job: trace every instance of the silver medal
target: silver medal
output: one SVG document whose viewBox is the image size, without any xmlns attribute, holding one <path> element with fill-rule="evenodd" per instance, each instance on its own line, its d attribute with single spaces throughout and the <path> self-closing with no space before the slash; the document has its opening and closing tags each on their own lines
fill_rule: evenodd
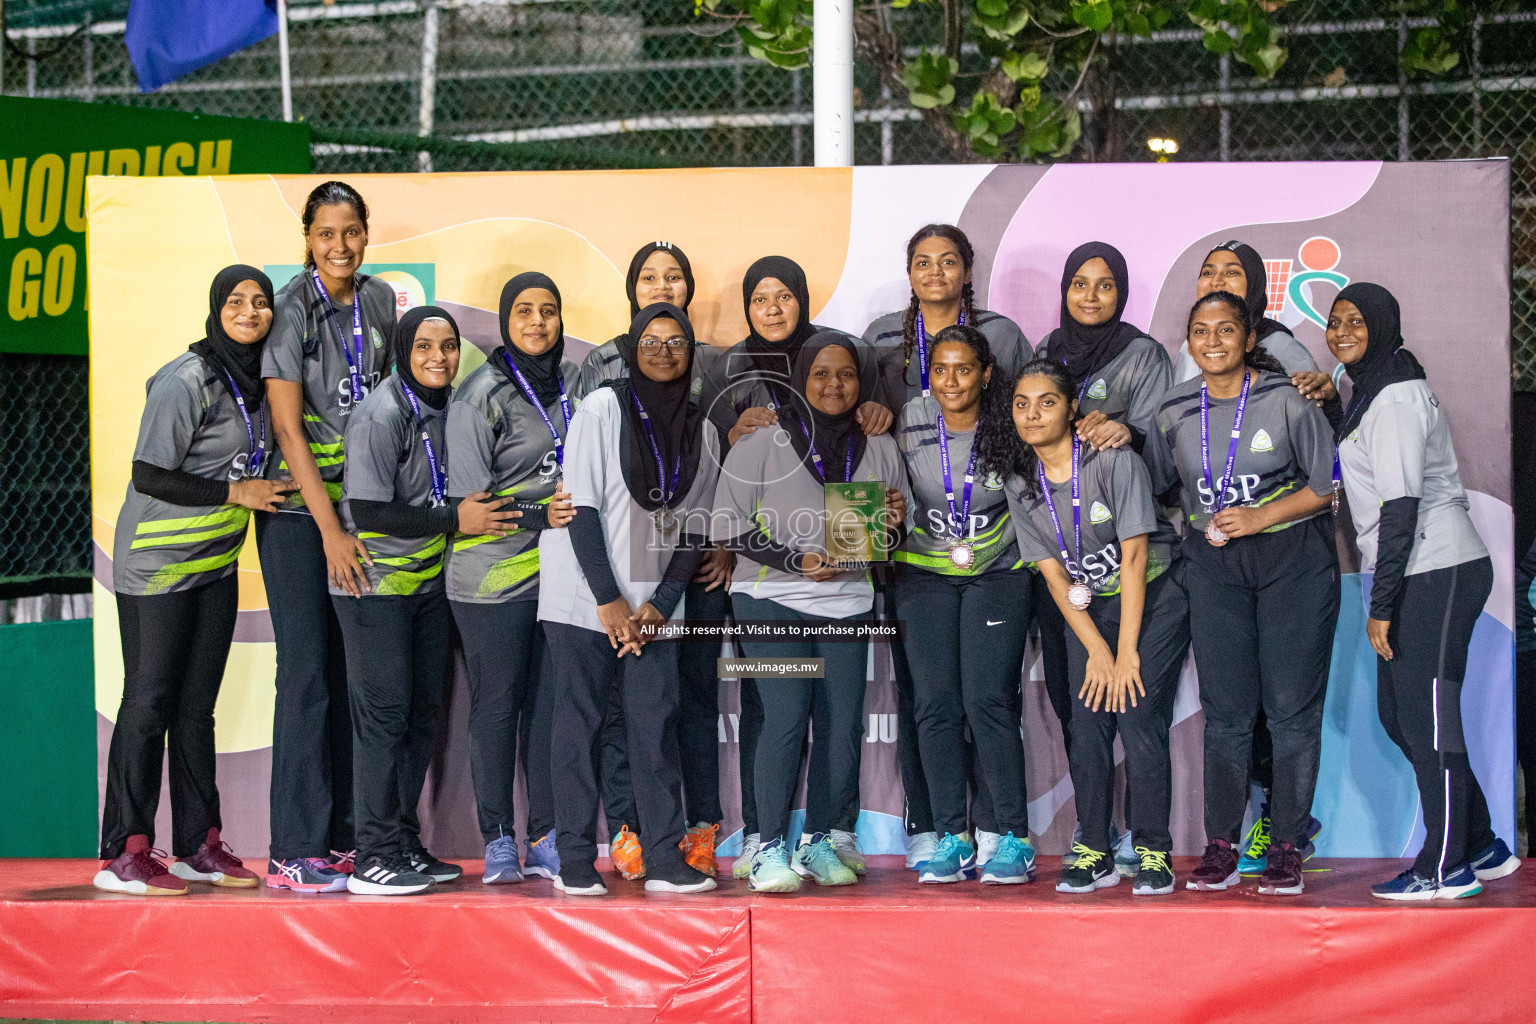
<svg viewBox="0 0 1536 1024">
<path fill-rule="evenodd" d="M 1080 582 L 1075 582 L 1067 589 L 1067 601 L 1076 610 L 1085 610 L 1091 602 L 1092 592 L 1087 584 Z"/>
<path fill-rule="evenodd" d="M 951 544 L 948 555 L 950 560 L 955 567 L 961 569 L 970 569 L 974 563 L 974 550 L 971 545 L 961 542 Z"/>
<path fill-rule="evenodd" d="M 678 515 L 669 508 L 664 506 L 652 513 L 653 520 L 659 532 L 664 536 L 670 536 L 678 527 Z"/>
<path fill-rule="evenodd" d="M 1227 535 L 1217 527 L 1213 520 L 1207 527 L 1206 531 L 1206 535 L 1210 543 L 1214 545 L 1219 545 L 1223 544 L 1229 539 Z"/>
</svg>

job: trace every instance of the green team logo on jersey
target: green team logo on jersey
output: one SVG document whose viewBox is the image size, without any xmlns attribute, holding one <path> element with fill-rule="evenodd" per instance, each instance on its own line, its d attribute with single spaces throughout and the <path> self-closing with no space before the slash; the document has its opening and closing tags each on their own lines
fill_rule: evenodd
<svg viewBox="0 0 1536 1024">
<path fill-rule="evenodd" d="M 702 393 L 702 378 L 695 378 L 691 385 L 690 394 L 696 397 Z"/>
<path fill-rule="evenodd" d="M 1256 432 L 1251 441 L 1249 450 L 1256 453 L 1273 451 L 1274 446 L 1272 440 L 1265 429 L 1261 428 Z"/>
<path fill-rule="evenodd" d="M 1091 506 L 1090 513 L 1090 522 L 1096 524 L 1106 522 L 1112 519 L 1112 514 L 1100 501 L 1094 501 Z"/>
<path fill-rule="evenodd" d="M 378 327 L 371 327 L 372 344 L 375 349 L 380 349 L 383 345 L 383 339 Z"/>
<path fill-rule="evenodd" d="M 1003 489 L 1004 483 L 1001 477 L 994 471 L 988 473 L 981 483 L 984 489 L 995 491 Z"/>
<path fill-rule="evenodd" d="M 1104 379 L 1100 378 L 1094 382 L 1086 394 L 1088 397 L 1100 400 L 1106 399 L 1108 392 L 1107 385 Z"/>
</svg>

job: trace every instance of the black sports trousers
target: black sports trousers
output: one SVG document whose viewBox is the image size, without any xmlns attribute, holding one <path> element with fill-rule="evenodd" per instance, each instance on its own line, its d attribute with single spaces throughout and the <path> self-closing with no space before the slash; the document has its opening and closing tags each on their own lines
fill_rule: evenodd
<svg viewBox="0 0 1536 1024">
<path fill-rule="evenodd" d="M 1168 853 L 1172 848 L 1169 822 L 1172 784 L 1169 745 L 1171 715 L 1189 639 L 1189 608 L 1175 565 L 1147 586 L 1137 647 L 1144 693 L 1125 712 L 1091 711 L 1077 695 L 1086 674 L 1088 651 L 1069 627 L 1067 637 L 1073 720 L 1070 767 L 1083 843 L 1093 850 L 1109 851 L 1115 766 L 1114 739 L 1118 731 L 1125 753 L 1127 780 L 1135 779 L 1136 801 L 1127 801 L 1126 814 L 1134 845 Z M 1117 654 L 1121 619 L 1121 598 L 1095 596 L 1087 611 L 1112 652 Z"/>
<path fill-rule="evenodd" d="M 449 661 L 451 619 L 445 594 L 440 590 L 419 594 L 333 598 L 345 639 L 354 737 L 354 784 L 358 860 L 422 849 L 418 808 L 440 722 Z"/>
<path fill-rule="evenodd" d="M 1033 577 L 1026 569 L 992 572 L 972 577 L 955 577 L 911 568 L 890 588 L 894 617 L 904 624 L 903 648 L 914 686 L 914 717 L 935 832 L 960 834 L 968 829 L 967 768 L 972 765 L 991 804 L 987 830 L 1029 836 L 1025 759 L 1020 730 L 1021 666 L 1031 620 Z M 966 751 L 966 725 L 974 741 L 974 764 Z"/>
<path fill-rule="evenodd" d="M 129 835 L 147 835 L 153 844 L 167 736 L 169 740 L 169 789 L 172 819 L 172 854 L 180 858 L 196 854 L 210 827 L 221 827 L 215 764 L 214 712 L 238 611 L 238 582 L 234 573 L 209 584 L 185 591 L 149 596 L 116 595 L 125 674 L 123 695 L 109 747 L 100 854 L 105 861 L 121 855 Z"/>
<path fill-rule="evenodd" d="M 537 599 L 488 604 L 448 601 L 463 646 L 469 689 L 470 772 L 476 796 L 478 824 L 486 844 L 503 835 L 514 835 L 514 779 L 519 762 L 524 770 L 528 801 L 527 836 L 532 843 L 555 826 L 549 764 L 550 760 L 553 699 L 552 670 L 541 625 L 537 619 Z"/>
<path fill-rule="evenodd" d="M 813 833 L 830 831 L 843 811 L 858 798 L 868 641 L 830 642 L 814 639 L 795 641 L 769 641 L 742 638 L 746 658 L 824 658 L 824 679 L 758 679 L 757 690 L 765 716 L 755 755 L 754 796 L 762 841 L 788 840 L 792 806 L 809 722 L 813 736 L 807 772 L 807 804 L 804 830 Z M 868 618 L 867 613 L 840 619 L 808 616 L 773 601 L 736 594 L 731 601 L 740 621 L 857 622 Z"/>
<path fill-rule="evenodd" d="M 1395 658 L 1377 661 L 1378 711 L 1387 734 L 1411 762 L 1418 783 L 1426 835 L 1413 867 L 1422 876 L 1441 880 L 1494 841 L 1487 802 L 1469 763 L 1462 722 L 1461 693 L 1473 629 L 1491 592 L 1494 577 L 1490 558 L 1485 557 L 1447 568 L 1406 576 L 1394 607 L 1387 638 Z"/>
<path fill-rule="evenodd" d="M 619 689 L 623 702 L 626 745 L 648 871 L 681 860 L 680 844 L 684 826 L 677 733 L 679 693 L 677 642 L 653 641 L 638 655 L 618 657 L 605 633 L 577 626 L 546 621 L 543 625 L 554 663 L 555 695 L 551 766 L 557 825 L 557 845 L 562 864 L 595 862 L 598 803 L 598 746 L 612 690 Z"/>
<path fill-rule="evenodd" d="M 255 513 L 256 535 L 276 649 L 275 697 L 270 792 L 270 856 L 275 859 L 325 856 L 331 851 L 350 851 L 356 847 L 353 814 L 352 726 L 348 704 L 347 670 L 341 629 L 328 592 L 326 558 L 319 530 L 309 513 Z"/>
<path fill-rule="evenodd" d="M 1210 544 L 1202 532 L 1184 538 L 1185 585 L 1205 723 L 1204 744 L 1205 829 L 1208 837 L 1237 843 L 1248 800 L 1255 718 L 1262 707 L 1273 744 L 1273 783 L 1270 805 L 1273 841 L 1304 846 L 1320 759 L 1322 714 L 1339 606 L 1339 571 L 1331 514 L 1324 514 L 1275 532 L 1239 538 L 1220 548 Z"/>
<path fill-rule="evenodd" d="M 1072 742 L 1072 707 L 1075 695 L 1071 687 L 1067 643 L 1067 635 L 1070 631 L 1059 609 L 1049 596 L 1047 584 L 1040 578 L 1036 584 L 1042 595 L 1035 608 L 1045 689 L 1062 730 L 1064 748 L 1070 761 Z"/>
</svg>

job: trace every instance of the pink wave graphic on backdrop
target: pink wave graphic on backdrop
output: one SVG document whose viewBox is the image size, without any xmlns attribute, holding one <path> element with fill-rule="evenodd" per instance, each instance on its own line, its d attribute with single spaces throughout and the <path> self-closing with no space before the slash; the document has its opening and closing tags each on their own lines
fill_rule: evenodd
<svg viewBox="0 0 1536 1024">
<path fill-rule="evenodd" d="M 1236 233 L 1244 225 L 1308 220 L 1334 214 L 1354 204 L 1369 190 L 1381 168 L 1380 162 L 1311 163 L 1254 163 L 1241 165 L 1244 183 L 1240 206 L 1232 194 L 1233 164 L 1168 165 L 1150 180 L 1144 164 L 1073 165 L 1049 170 L 1018 207 L 1000 244 L 989 283 L 988 306 L 1014 320 L 1035 344 L 1059 324 L 1059 285 L 1064 259 L 1077 244 L 1096 239 L 1115 245 L 1126 256 L 1131 284 L 1124 320 L 1148 330 L 1158 294 L 1173 263 L 1195 239 L 1229 228 Z M 1187 283 L 1193 299 L 1193 281 Z"/>
</svg>

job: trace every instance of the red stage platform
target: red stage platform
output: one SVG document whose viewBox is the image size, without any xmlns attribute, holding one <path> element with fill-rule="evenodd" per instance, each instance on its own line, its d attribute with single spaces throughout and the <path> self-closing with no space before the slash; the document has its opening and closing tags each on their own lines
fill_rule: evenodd
<svg viewBox="0 0 1536 1024">
<path fill-rule="evenodd" d="M 1306 896 L 1261 898 L 1250 883 L 1240 892 L 1132 898 L 1128 885 L 1077 898 L 1055 893 L 1056 860 L 1043 857 L 1039 883 L 1020 887 L 922 886 L 894 858 L 876 857 L 862 885 L 785 897 L 753 897 L 740 882 L 701 897 L 657 896 L 612 876 L 607 899 L 564 898 L 542 879 L 507 887 L 484 887 L 475 872 L 426 896 L 395 899 L 208 889 L 170 900 L 114 896 L 90 888 L 95 861 L 0 861 L 0 1017 L 251 1022 L 675 1022 L 852 1024 L 963 1019 L 1039 1023 L 1234 1021 L 1527 1024 L 1536 1020 L 1536 989 L 1529 957 L 1536 942 L 1536 871 L 1526 868 L 1469 901 L 1402 905 L 1371 900 L 1367 886 L 1399 869 L 1396 861 L 1313 861 Z"/>
</svg>

